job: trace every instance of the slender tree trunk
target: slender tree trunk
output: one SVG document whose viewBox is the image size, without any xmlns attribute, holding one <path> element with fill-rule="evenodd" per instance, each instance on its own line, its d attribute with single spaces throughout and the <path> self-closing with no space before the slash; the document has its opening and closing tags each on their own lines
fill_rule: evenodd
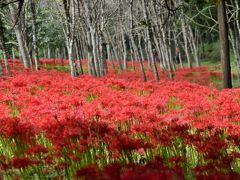
<svg viewBox="0 0 240 180">
<path fill-rule="evenodd" d="M 0 63 L 0 79 L 2 77 L 3 73 L 3 69 L 1 64 L 1 60 Z"/>
<path fill-rule="evenodd" d="M 223 0 L 219 0 L 218 5 L 218 17 L 219 29 L 220 47 L 221 59 L 223 75 L 223 88 L 232 88 L 231 70 L 230 59 L 229 45 L 228 34 L 228 26 L 227 21 L 226 10 L 225 1 Z"/>
<path fill-rule="evenodd" d="M 77 38 L 76 37 L 75 50 L 76 48 L 77 60 L 77 66 L 79 69 L 79 74 L 81 74 L 82 76 L 83 72 L 83 70 L 80 54 L 80 44 Z"/>
<path fill-rule="evenodd" d="M 44 53 L 43 51 L 44 55 L 44 58 L 47 58 L 47 51 L 45 47 L 44 49 Z"/>
<path fill-rule="evenodd" d="M 108 60 L 110 60 L 111 64 L 113 69 L 115 69 L 115 65 L 113 59 L 110 48 L 110 46 L 111 45 L 107 44 L 107 48 Z"/>
<path fill-rule="evenodd" d="M 181 50 L 179 53 L 180 66 L 182 68 L 183 68 L 183 64 L 182 59 Z"/>
<path fill-rule="evenodd" d="M 88 54 L 88 67 L 89 65 L 88 69 L 89 67 L 88 71 L 89 69 L 89 74 L 92 75 L 97 76 L 96 67 L 95 66 L 94 59 L 92 54 L 93 50 L 92 52 L 92 47 L 93 46 L 89 45 Z"/>
<path fill-rule="evenodd" d="M 22 23 L 20 19 L 19 19 L 17 23 L 14 28 L 18 43 L 19 48 L 23 62 L 24 66 L 24 68 L 28 69 L 31 68 L 31 62 L 29 52 L 27 46 L 26 40 L 23 35 L 22 32 Z M 11 16 L 14 24 L 16 21 L 16 15 L 15 17 L 16 10 L 16 6 L 15 8 L 14 4 L 10 4 L 9 6 L 11 14 Z M 21 19 L 21 14 L 20 17 Z"/>
<path fill-rule="evenodd" d="M 170 37 L 169 40 L 169 55 L 170 59 L 169 59 L 171 64 L 170 73 L 170 79 L 173 79 L 174 77 L 174 72 L 176 68 L 174 62 L 175 55 L 175 51 L 176 47 L 174 39 L 174 32 L 173 32 L 175 28 L 174 24 L 175 23 L 171 21 L 171 25 L 169 22 L 168 27 L 168 33 L 169 33 L 168 37 Z"/>
<path fill-rule="evenodd" d="M 123 52 L 123 68 L 126 69 L 128 68 L 127 61 L 127 50 L 125 36 L 123 28 L 121 33 L 122 35 Z"/>
<path fill-rule="evenodd" d="M 152 70 L 153 69 L 153 65 L 151 59 L 149 51 L 148 42 L 146 32 L 145 30 L 144 35 L 144 46 L 147 57 L 148 63 L 148 68 Z"/>
<path fill-rule="evenodd" d="M 77 76 L 77 72 L 76 65 L 74 61 L 74 46 L 75 28 L 75 9 L 76 11 L 75 2 L 74 0 L 68 0 L 70 1 L 64 0 L 63 1 L 64 8 L 66 21 L 65 28 L 65 33 L 66 43 L 68 51 L 69 65 L 70 65 L 71 75 L 72 77 L 76 77 Z"/>
<path fill-rule="evenodd" d="M 133 70 L 135 71 L 135 69 L 134 60 L 137 59 L 137 55 L 135 53 L 135 49 L 134 51 L 135 47 L 135 44 L 133 36 L 133 0 L 130 0 L 130 33 L 129 37 L 131 42 L 130 45 L 131 45 L 130 50 L 131 58 L 131 62 Z M 143 73 L 141 70 L 142 74 L 143 74 Z"/>
<path fill-rule="evenodd" d="M 76 69 L 76 73 L 78 74 L 83 74 L 81 72 L 79 73 L 80 63 L 80 59 L 78 47 L 78 43 L 76 39 L 75 38 L 74 48 L 74 52 L 75 56 L 74 56 L 77 61 Z"/>
<path fill-rule="evenodd" d="M 11 72 L 10 69 L 11 71 L 10 67 L 8 59 L 9 61 L 9 59 L 7 54 L 4 54 L 4 63 L 6 71 L 7 74 L 10 75 L 11 75 Z"/>
<path fill-rule="evenodd" d="M 138 59 L 139 58 L 137 54 L 137 52 L 138 52 L 134 41 L 130 36 L 131 44 L 130 42 L 130 47 L 131 61 L 132 69 L 135 71 L 136 68 L 134 63 L 136 59 Z"/>
<path fill-rule="evenodd" d="M 150 60 L 152 64 L 155 77 L 155 80 L 158 81 L 159 81 L 159 77 L 157 68 L 155 58 L 154 60 L 153 54 L 153 50 L 151 41 L 150 36 L 150 29 L 149 25 L 147 25 L 146 30 L 147 46 L 148 44 L 148 51 L 150 55 Z M 142 0 L 143 12 L 145 20 L 146 21 L 148 22 L 148 15 L 146 11 L 147 10 L 146 7 L 146 0 Z"/>
<path fill-rule="evenodd" d="M 191 47 L 192 51 L 196 64 L 197 67 L 201 66 L 200 65 L 199 54 L 197 44 L 198 42 L 195 40 L 199 38 L 198 37 L 194 37 L 192 27 L 190 26 L 188 26 L 189 38 L 189 43 Z"/>
<path fill-rule="evenodd" d="M 107 45 L 108 44 L 104 43 L 102 45 L 102 55 L 101 53 L 102 59 L 102 65 L 103 75 L 106 75 L 108 72 L 107 60 L 108 56 L 107 58 L 108 55 L 107 50 Z"/>
<path fill-rule="evenodd" d="M 68 53 L 69 63 L 71 71 L 71 75 L 72 77 L 76 77 L 77 75 L 76 67 L 74 61 L 74 56 L 73 49 L 74 45 L 73 41 L 70 41 L 68 45 Z"/>
<path fill-rule="evenodd" d="M 47 58 L 50 59 L 51 57 L 51 50 L 50 46 L 48 46 L 47 51 Z"/>
<path fill-rule="evenodd" d="M 159 66 L 162 70 L 163 71 L 165 67 L 166 69 L 165 61 L 166 63 L 166 58 L 164 58 L 164 50 L 162 49 L 163 47 L 163 43 L 161 42 L 163 42 L 162 38 L 161 34 L 162 36 L 161 28 L 160 24 L 164 24 L 158 21 L 161 21 L 161 17 L 159 18 L 157 14 L 157 6 L 158 8 L 156 1 L 152 0 L 151 3 L 151 11 L 153 12 L 154 20 L 155 18 L 154 24 L 156 24 L 156 26 L 154 28 L 153 38 L 155 43 L 155 48 L 157 52 L 157 56 L 158 56 L 160 63 L 159 61 Z"/>
<path fill-rule="evenodd" d="M 97 56 L 98 58 L 97 54 L 97 50 L 96 35 L 96 30 L 92 28 L 90 30 L 91 38 L 92 46 L 93 54 L 94 64 L 96 71 L 97 77 L 100 77 L 100 66 Z"/>
<path fill-rule="evenodd" d="M 139 48 L 141 52 L 140 51 L 140 56 L 138 51 L 137 50 L 138 54 L 137 54 L 139 57 L 140 69 L 142 73 L 142 77 L 144 82 L 147 82 L 147 78 L 145 73 L 144 64 L 143 66 L 144 56 L 142 52 L 141 41 L 140 35 L 139 38 Z"/>
<path fill-rule="evenodd" d="M 88 43 L 87 47 L 88 53 L 88 73 L 91 75 L 97 76 L 97 74 L 94 61 L 93 54 L 93 50 L 92 46 L 91 35 L 89 31 L 87 33 L 87 39 Z"/>
<path fill-rule="evenodd" d="M 15 50 L 14 46 L 13 48 L 12 46 L 12 59 L 16 59 Z"/>
<path fill-rule="evenodd" d="M 5 31 L 1 15 L 0 13 L 0 48 L 3 50 L 4 62 L 7 74 L 10 74 L 10 66 L 8 61 L 10 58 L 10 54 L 9 52 L 6 44 Z"/>
<path fill-rule="evenodd" d="M 190 58 L 188 43 L 187 37 L 188 37 L 186 26 L 186 25 L 184 17 L 182 17 L 181 20 L 182 30 L 183 34 L 184 46 L 184 50 L 186 54 L 188 65 L 189 68 L 192 68 L 192 60 Z"/>
<path fill-rule="evenodd" d="M 33 43 L 32 41 L 33 45 L 33 51 L 35 66 L 35 68 L 37 71 L 40 70 L 39 56 L 38 52 L 38 48 L 37 43 L 38 43 L 36 25 L 37 27 L 36 18 L 36 13 L 35 0 L 30 0 L 30 3 L 32 15 L 32 31 Z"/>
</svg>

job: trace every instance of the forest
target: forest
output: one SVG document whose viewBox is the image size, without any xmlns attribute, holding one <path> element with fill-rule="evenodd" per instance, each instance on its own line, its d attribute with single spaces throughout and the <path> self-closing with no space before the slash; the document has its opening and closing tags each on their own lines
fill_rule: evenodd
<svg viewBox="0 0 240 180">
<path fill-rule="evenodd" d="M 240 0 L 0 0 L 0 180 L 11 179 L 82 179 L 117 180 L 144 179 L 148 180 L 171 179 L 240 179 Z"/>
</svg>

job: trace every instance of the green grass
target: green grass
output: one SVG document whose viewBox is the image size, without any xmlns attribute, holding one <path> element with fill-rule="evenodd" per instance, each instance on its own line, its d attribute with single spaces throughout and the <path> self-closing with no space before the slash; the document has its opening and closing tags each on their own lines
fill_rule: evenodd
<svg viewBox="0 0 240 180">
<path fill-rule="evenodd" d="M 85 99 L 87 102 L 90 102 L 98 98 L 98 96 L 93 94 L 88 94 Z"/>
<path fill-rule="evenodd" d="M 201 65 L 206 66 L 208 67 L 209 71 L 222 72 L 221 63 L 220 61 L 208 60 L 202 60 Z M 236 62 L 236 60 L 234 59 L 232 59 L 231 62 L 232 77 L 232 81 L 233 87 L 238 87 L 240 86 L 240 82 L 238 78 L 238 68 Z M 218 83 L 222 83 L 222 80 L 220 80 L 217 78 L 212 78 L 211 80 L 214 82 Z"/>
<path fill-rule="evenodd" d="M 43 64 L 43 67 L 47 69 L 48 70 L 53 70 L 53 69 L 63 72 L 70 72 L 70 68 L 69 65 L 57 65 L 47 64 Z"/>
</svg>

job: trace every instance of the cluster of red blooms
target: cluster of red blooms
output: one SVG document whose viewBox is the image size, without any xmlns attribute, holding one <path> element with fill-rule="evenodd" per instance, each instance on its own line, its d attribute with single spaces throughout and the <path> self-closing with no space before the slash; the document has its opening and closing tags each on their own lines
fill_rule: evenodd
<svg viewBox="0 0 240 180">
<path fill-rule="evenodd" d="M 27 169 L 31 167 L 40 167 L 40 171 L 35 173 L 44 174 L 48 177 L 56 171 L 62 172 L 66 175 L 82 177 L 103 177 L 103 179 L 160 179 L 164 177 L 169 177 L 183 179 L 187 176 L 201 178 L 216 178 L 239 177 L 240 141 L 240 89 L 218 91 L 214 88 L 202 85 L 204 81 L 200 80 L 203 74 L 208 74 L 206 68 L 191 70 L 186 69 L 180 70 L 176 73 L 176 82 L 163 79 L 159 82 L 148 81 L 144 83 L 130 72 L 117 75 L 110 73 L 107 77 L 96 78 L 85 75 L 72 79 L 69 74 L 53 70 L 52 71 L 42 70 L 38 72 L 19 72 L 12 76 L 0 80 L 0 142 L 6 144 L 5 148 L 11 146 L 13 150 L 5 151 L 0 148 L 3 153 L 0 157 L 0 174 L 15 169 Z M 185 78 L 181 81 L 181 77 L 198 78 L 199 84 L 186 82 Z"/>
</svg>

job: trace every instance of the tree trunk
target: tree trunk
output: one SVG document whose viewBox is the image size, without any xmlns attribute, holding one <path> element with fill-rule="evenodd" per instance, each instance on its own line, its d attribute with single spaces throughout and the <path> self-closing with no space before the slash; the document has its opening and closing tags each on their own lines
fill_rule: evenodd
<svg viewBox="0 0 240 180">
<path fill-rule="evenodd" d="M 122 38 L 123 50 L 123 68 L 126 69 L 128 68 L 127 61 L 127 50 L 125 36 L 123 29 L 122 30 L 121 34 Z"/>
<path fill-rule="evenodd" d="M 159 77 L 157 68 L 155 58 L 154 60 L 153 54 L 153 50 L 151 41 L 150 36 L 150 28 L 149 26 L 151 25 L 147 25 L 146 30 L 146 34 L 148 49 L 148 51 L 150 55 L 150 60 L 152 64 L 155 78 L 156 81 L 159 81 Z M 142 0 L 143 11 L 144 17 L 146 22 L 148 22 L 148 15 L 146 11 L 146 0 Z"/>
<path fill-rule="evenodd" d="M 14 46 L 13 48 L 12 46 L 12 59 L 16 59 L 15 50 Z"/>
<path fill-rule="evenodd" d="M 47 58 L 47 52 L 46 48 L 44 48 L 43 53 L 44 58 Z"/>
<path fill-rule="evenodd" d="M 68 0 L 63 0 L 63 2 L 65 14 L 66 21 L 65 22 L 65 35 L 66 43 L 68 51 L 69 65 L 70 65 L 71 75 L 72 77 L 76 77 L 78 75 L 77 72 L 76 64 L 74 61 L 74 46 L 75 28 L 75 7 L 74 0 L 66 1 Z"/>
<path fill-rule="evenodd" d="M 223 88 L 232 88 L 231 70 L 230 59 L 229 45 L 228 34 L 228 26 L 227 22 L 226 9 L 225 2 L 224 0 L 220 0 L 218 4 L 218 15 L 219 31 L 220 47 L 221 59 L 223 75 Z"/>
<path fill-rule="evenodd" d="M 102 55 L 101 53 L 102 59 L 102 65 L 103 75 L 106 75 L 108 72 L 107 60 L 108 56 L 107 49 L 107 44 L 106 43 L 102 43 L 101 47 L 102 45 L 102 53 L 101 51 Z"/>
<path fill-rule="evenodd" d="M 19 48 L 23 62 L 24 66 L 24 68 L 28 69 L 31 68 L 31 62 L 29 52 L 27 46 L 26 40 L 23 35 L 22 32 L 22 24 L 21 20 L 18 20 L 18 21 L 14 28 L 18 43 Z M 11 16 L 14 24 L 16 21 L 16 15 L 15 17 L 16 10 L 16 6 L 15 8 L 14 4 L 10 4 L 9 6 L 11 14 Z"/>
<path fill-rule="evenodd" d="M 107 55 L 108 53 L 107 57 L 108 55 L 108 60 L 110 60 L 111 64 L 113 69 L 115 69 L 115 65 L 113 59 L 110 48 L 110 46 L 111 45 L 107 44 Z"/>
<path fill-rule="evenodd" d="M 76 42 L 75 46 L 77 58 L 77 66 L 79 69 L 79 74 L 83 75 L 81 74 L 83 74 L 83 70 L 82 65 L 80 54 L 80 44 L 77 38 L 76 37 Z"/>
<path fill-rule="evenodd" d="M 48 46 L 47 51 L 47 58 L 50 59 L 51 57 L 51 50 L 50 46 Z"/>
<path fill-rule="evenodd" d="M 100 66 L 97 56 L 98 58 L 97 53 L 97 46 L 96 37 L 96 33 L 95 29 L 91 28 L 90 31 L 91 36 L 92 48 L 93 54 L 94 64 L 96 71 L 97 78 L 98 77 L 100 77 Z"/>
<path fill-rule="evenodd" d="M 3 50 L 4 62 L 7 74 L 10 74 L 10 66 L 8 60 L 9 58 L 10 60 L 10 54 L 9 52 L 6 44 L 5 31 L 1 15 L 0 13 L 0 48 Z"/>
<path fill-rule="evenodd" d="M 194 37 L 192 27 L 190 26 L 188 26 L 189 38 L 189 43 L 191 47 L 192 51 L 196 64 L 197 67 L 201 66 L 200 65 L 199 54 L 197 44 L 198 42 L 195 40 L 199 38 L 197 37 L 198 36 Z"/>
<path fill-rule="evenodd" d="M 191 61 L 190 56 L 188 48 L 189 48 L 188 46 L 188 42 L 187 38 L 188 36 L 186 28 L 185 20 L 183 16 L 181 19 L 182 30 L 184 43 L 184 50 L 186 54 L 188 65 L 189 68 L 192 68 L 192 59 Z"/>
<path fill-rule="evenodd" d="M 130 42 L 130 47 L 131 61 L 132 69 L 135 71 L 136 68 L 134 62 L 137 58 L 138 59 L 137 51 L 138 52 L 136 49 L 137 49 L 134 41 L 130 36 L 131 44 Z"/>
<path fill-rule="evenodd" d="M 1 65 L 1 61 L 0 64 L 0 79 L 2 77 L 3 73 L 3 69 Z"/>
<path fill-rule="evenodd" d="M 89 31 L 85 34 L 87 34 L 87 39 L 88 43 L 87 41 L 88 46 L 87 44 L 88 59 L 88 71 L 89 75 L 92 75 L 97 76 L 96 70 L 94 62 L 93 55 L 92 44 L 90 43 L 92 43 L 91 39 L 91 35 Z"/>
<path fill-rule="evenodd" d="M 77 75 L 76 66 L 74 62 L 74 57 L 73 48 L 74 44 L 73 41 L 70 41 L 68 45 L 68 53 L 69 63 L 71 71 L 71 75 L 72 77 L 76 77 Z"/>
<path fill-rule="evenodd" d="M 138 50 L 137 52 L 137 56 L 139 56 L 138 60 L 139 58 L 140 68 L 140 69 L 142 73 L 142 77 L 144 82 L 147 82 L 147 78 L 145 73 L 144 64 L 143 66 L 144 56 L 142 52 L 143 51 L 141 45 L 141 39 L 139 35 L 139 48 L 141 52 L 140 55 Z M 138 49 L 137 47 L 136 49 Z"/>
<path fill-rule="evenodd" d="M 32 15 L 32 33 L 33 43 L 32 41 L 33 45 L 33 55 L 35 64 L 35 68 L 37 71 L 40 70 L 39 56 L 38 52 L 38 48 L 37 43 L 38 43 L 36 27 L 37 23 L 36 22 L 36 13 L 35 0 L 30 0 L 31 11 Z"/>
</svg>

